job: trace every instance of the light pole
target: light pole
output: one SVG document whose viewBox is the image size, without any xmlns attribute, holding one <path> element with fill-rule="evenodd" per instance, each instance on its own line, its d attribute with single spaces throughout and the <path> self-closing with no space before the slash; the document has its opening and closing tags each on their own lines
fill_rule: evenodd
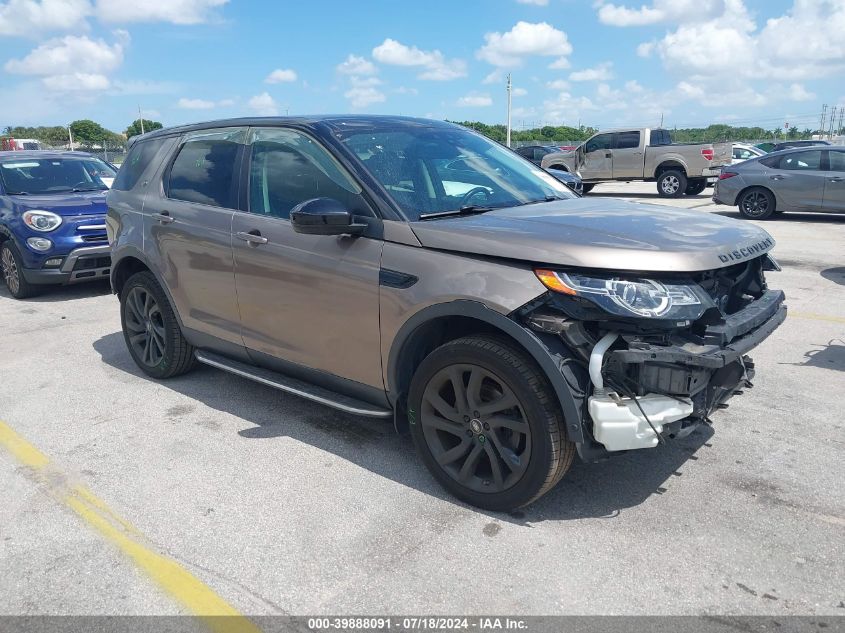
<svg viewBox="0 0 845 633">
<path fill-rule="evenodd" d="M 71 126 L 72 125 L 68 124 L 67 128 L 69 135 L 69 141 L 70 151 L 74 151 L 73 144 L 73 138 L 72 133 Z"/>
<path fill-rule="evenodd" d="M 511 74 L 509 73 L 507 77 L 507 120 L 506 141 L 506 145 L 509 149 L 511 146 L 511 103 L 512 89 Z"/>
</svg>

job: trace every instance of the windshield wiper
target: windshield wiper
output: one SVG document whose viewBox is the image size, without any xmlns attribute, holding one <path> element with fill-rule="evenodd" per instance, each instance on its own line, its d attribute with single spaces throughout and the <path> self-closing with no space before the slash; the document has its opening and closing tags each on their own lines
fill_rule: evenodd
<svg viewBox="0 0 845 633">
<path fill-rule="evenodd" d="M 7 191 L 6 194 L 9 195 L 29 195 L 29 192 L 23 191 Z"/>
<path fill-rule="evenodd" d="M 421 214 L 418 220 L 437 219 L 435 218 L 457 216 L 479 214 L 494 210 L 500 207 L 495 207 L 480 205 L 466 205 L 458 209 Z"/>
<path fill-rule="evenodd" d="M 549 195 L 542 199 L 532 200 L 526 202 L 517 206 L 522 206 L 542 203 L 570 199 L 568 198 L 562 198 L 557 196 Z"/>
<path fill-rule="evenodd" d="M 104 187 L 84 188 L 74 188 L 70 191 L 75 192 L 80 192 L 99 191 L 103 191 L 108 190 L 108 187 L 102 186 Z"/>
</svg>

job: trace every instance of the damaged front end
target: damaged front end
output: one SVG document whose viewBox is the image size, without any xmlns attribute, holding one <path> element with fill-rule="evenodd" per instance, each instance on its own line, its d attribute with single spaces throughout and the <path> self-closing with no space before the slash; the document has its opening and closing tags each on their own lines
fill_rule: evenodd
<svg viewBox="0 0 845 633">
<path fill-rule="evenodd" d="M 582 458 L 589 460 L 613 452 L 657 446 L 663 437 L 682 437 L 710 418 L 712 412 L 726 406 L 726 400 L 752 386 L 755 365 L 747 353 L 771 334 L 787 317 L 783 291 L 768 289 L 763 273 L 780 268 L 768 254 L 748 261 L 712 271 L 645 278 L 624 273 L 592 272 L 542 269 L 534 271 L 550 292 L 522 308 L 517 316 L 564 359 L 560 368 L 581 408 L 584 442 L 578 445 Z"/>
</svg>

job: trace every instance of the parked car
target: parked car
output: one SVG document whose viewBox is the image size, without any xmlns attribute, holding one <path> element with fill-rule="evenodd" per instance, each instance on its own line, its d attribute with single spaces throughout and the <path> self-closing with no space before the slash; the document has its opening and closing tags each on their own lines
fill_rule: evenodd
<svg viewBox="0 0 845 633">
<path fill-rule="evenodd" d="M 641 128 L 606 131 L 593 136 L 572 152 L 549 153 L 542 158 L 541 165 L 544 169 L 553 168 L 576 173 L 584 182 L 584 192 L 588 193 L 599 182 L 647 180 L 656 181 L 658 194 L 663 197 L 678 197 L 682 195 L 698 195 L 706 188 L 708 178 L 716 178 L 722 165 L 730 164 L 731 156 L 731 143 L 703 144 L 673 144 L 669 130 Z"/>
<path fill-rule="evenodd" d="M 748 159 L 766 155 L 766 152 L 753 145 L 742 143 L 733 143 L 732 152 L 732 158 L 731 165 L 737 164 Z"/>
<path fill-rule="evenodd" d="M 769 218 L 774 214 L 788 211 L 845 212 L 845 147 L 829 147 L 801 148 L 785 150 L 742 162 L 723 171 L 714 190 L 713 201 L 718 204 L 737 205 L 742 217 L 760 220 Z"/>
<path fill-rule="evenodd" d="M 580 196 L 583 195 L 583 184 L 581 179 L 576 175 L 562 170 L 554 169 L 547 169 L 546 171 L 551 174 L 557 179 L 562 182 Z"/>
<path fill-rule="evenodd" d="M 558 146 L 529 145 L 515 149 L 516 152 L 536 165 L 540 166 L 543 157 L 551 153 L 559 152 L 560 150 Z"/>
<path fill-rule="evenodd" d="M 45 285 L 67 284 L 109 278 L 110 261 L 105 222 L 105 173 L 114 176 L 114 171 L 101 160 L 83 152 L 55 152 L 43 151 L 17 151 L 0 155 L 0 263 L 5 284 L 13 297 L 20 299 L 34 295 Z"/>
<path fill-rule="evenodd" d="M 773 239 L 760 227 L 716 215 L 607 199 L 579 198 L 557 180 L 480 134 L 446 122 L 398 117 L 332 117 L 235 119 L 154 131 L 134 142 L 109 194 L 107 223 L 114 264 L 111 277 L 128 352 L 143 372 L 159 380 L 183 374 L 200 362 L 352 414 L 392 419 L 399 431 L 409 430 L 421 459 L 440 483 L 465 502 L 500 512 L 527 504 L 550 490 L 565 475 L 577 451 L 586 462 L 628 450 L 652 448 L 665 436 L 683 436 L 707 420 L 730 396 L 749 386 L 755 368 L 747 354 L 786 318 L 783 292 L 766 287 L 764 271 L 773 269 Z M 462 193 L 449 193 L 443 183 L 463 183 Z"/>
<path fill-rule="evenodd" d="M 828 146 L 832 144 L 828 141 L 824 140 L 793 140 L 773 144 L 769 152 L 775 152 L 787 149 L 823 145 Z"/>
</svg>

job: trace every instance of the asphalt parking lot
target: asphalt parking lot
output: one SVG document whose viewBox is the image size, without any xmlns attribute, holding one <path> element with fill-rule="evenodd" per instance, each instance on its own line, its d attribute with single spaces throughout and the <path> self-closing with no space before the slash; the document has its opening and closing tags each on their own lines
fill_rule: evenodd
<svg viewBox="0 0 845 633">
<path fill-rule="evenodd" d="M 778 242 L 774 252 L 784 271 L 769 274 L 770 285 L 786 290 L 791 316 L 755 353 L 756 385 L 715 416 L 715 425 L 676 442 L 591 465 L 576 464 L 557 489 L 519 514 L 492 514 L 461 505 L 444 493 L 416 459 L 409 440 L 395 436 L 389 423 L 349 417 L 207 367 L 161 384 L 142 376 L 126 352 L 119 324 L 117 300 L 104 285 L 74 286 L 21 302 L 0 294 L 0 614 L 175 614 L 198 611 L 255 614 L 708 614 L 845 615 L 845 311 L 845 216 L 786 214 L 763 224 Z M 657 198 L 653 184 L 600 185 L 592 193 L 737 216 L 735 209 L 710 205 L 709 193 L 673 201 Z"/>
</svg>

